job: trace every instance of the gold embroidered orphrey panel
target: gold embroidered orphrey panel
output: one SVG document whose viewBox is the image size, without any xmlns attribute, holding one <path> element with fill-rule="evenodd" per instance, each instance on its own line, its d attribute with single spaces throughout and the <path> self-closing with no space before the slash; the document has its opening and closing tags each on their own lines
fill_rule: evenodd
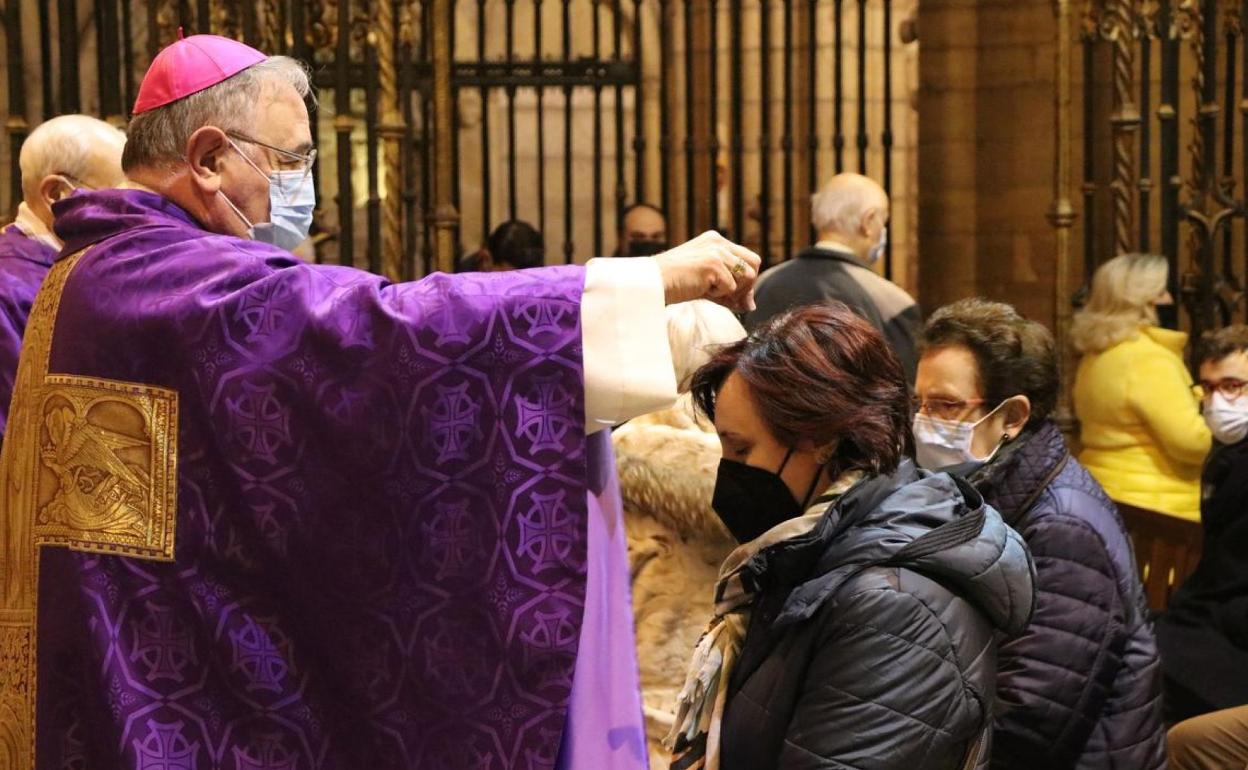
<svg viewBox="0 0 1248 770">
<path fill-rule="evenodd" d="M 39 546 L 58 546 L 86 552 L 123 555 L 151 560 L 172 561 L 174 554 L 176 505 L 177 393 L 167 389 L 100 379 L 48 374 L 51 345 L 62 293 L 68 278 L 85 250 L 55 263 L 34 302 L 25 335 L 6 435 L 0 455 L 0 770 L 30 770 L 34 769 Z"/>
</svg>

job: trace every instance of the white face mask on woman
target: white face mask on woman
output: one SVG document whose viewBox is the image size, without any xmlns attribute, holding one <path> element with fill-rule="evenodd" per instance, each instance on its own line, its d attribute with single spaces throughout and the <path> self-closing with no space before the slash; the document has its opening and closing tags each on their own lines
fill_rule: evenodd
<svg viewBox="0 0 1248 770">
<path fill-rule="evenodd" d="M 973 464 L 977 466 L 990 462 L 1005 441 L 1004 435 L 986 458 L 977 458 L 972 450 L 975 429 L 1003 407 L 1006 401 L 977 421 L 958 421 L 938 419 L 922 413 L 916 413 L 913 423 L 913 432 L 916 444 L 916 459 L 920 467 L 934 472 L 954 466 Z"/>
<path fill-rule="evenodd" d="M 1204 407 L 1204 417 L 1215 439 L 1220 443 L 1226 445 L 1237 444 L 1248 436 L 1248 399 L 1239 399 L 1233 402 L 1220 392 L 1215 392 Z"/>
</svg>

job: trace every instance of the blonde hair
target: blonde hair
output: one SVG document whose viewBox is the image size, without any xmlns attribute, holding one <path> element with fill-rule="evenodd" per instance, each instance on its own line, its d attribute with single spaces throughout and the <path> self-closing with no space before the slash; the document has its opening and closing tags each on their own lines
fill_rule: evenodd
<svg viewBox="0 0 1248 770">
<path fill-rule="evenodd" d="M 1116 257 L 1101 265 L 1093 276 L 1090 294 L 1087 303 L 1074 317 L 1071 329 L 1071 341 L 1077 351 L 1084 354 L 1102 352 L 1120 343 L 1137 337 L 1141 328 L 1157 325 L 1156 301 L 1166 289 L 1169 268 L 1165 257 L 1149 254 L 1129 254 Z"/>
</svg>

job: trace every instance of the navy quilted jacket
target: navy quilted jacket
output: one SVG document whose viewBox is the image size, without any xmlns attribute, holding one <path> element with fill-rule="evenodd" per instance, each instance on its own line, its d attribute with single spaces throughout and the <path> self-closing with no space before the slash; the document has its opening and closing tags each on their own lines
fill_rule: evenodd
<svg viewBox="0 0 1248 770">
<path fill-rule="evenodd" d="M 992 712 L 998 629 L 1023 630 L 1033 607 L 1033 569 L 1021 537 L 973 489 L 945 474 L 921 474 L 908 459 L 890 476 L 867 476 L 830 507 L 814 531 L 759 551 L 744 567 L 745 579 L 757 587 L 757 599 L 731 683 L 721 730 L 721 770 L 958 770 Z"/>
<path fill-rule="evenodd" d="M 1033 618 L 1023 633 L 1005 641 L 1000 647 L 991 767 L 1016 769 L 1041 768 L 1048 770 L 1122 768 L 1149 770 L 1165 767 L 1165 735 L 1162 721 L 1160 663 L 1130 542 L 1114 504 L 1070 453 L 1057 427 L 1047 422 L 1001 452 L 996 460 L 970 477 L 982 494 L 1026 540 L 1035 561 L 1037 602 Z"/>
</svg>

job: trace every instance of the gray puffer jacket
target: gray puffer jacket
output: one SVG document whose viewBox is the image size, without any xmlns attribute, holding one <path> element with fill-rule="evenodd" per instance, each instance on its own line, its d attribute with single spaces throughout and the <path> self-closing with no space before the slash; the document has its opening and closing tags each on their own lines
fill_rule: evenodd
<svg viewBox="0 0 1248 770">
<path fill-rule="evenodd" d="M 723 770 L 845 770 L 958 770 L 990 717 L 995 697 L 996 632 L 1016 633 L 1026 625 L 1032 611 L 1034 568 L 1024 542 L 970 486 L 945 474 L 923 475 L 907 460 L 895 474 L 865 478 L 835 503 L 815 531 L 758 553 L 746 568 L 760 593 L 734 675 L 720 735 Z"/>
</svg>

